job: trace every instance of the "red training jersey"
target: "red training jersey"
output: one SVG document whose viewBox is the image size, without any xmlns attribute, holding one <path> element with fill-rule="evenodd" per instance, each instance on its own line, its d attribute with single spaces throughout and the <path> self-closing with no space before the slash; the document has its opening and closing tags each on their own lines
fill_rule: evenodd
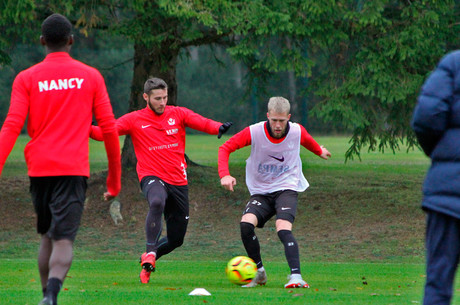
<svg viewBox="0 0 460 305">
<path fill-rule="evenodd" d="M 55 52 L 47 55 L 43 61 L 19 73 L 13 83 L 9 112 L 0 132 L 0 173 L 28 115 L 27 131 L 31 139 L 26 146 L 24 152 L 28 170 L 28 175 L 33 177 L 52 176 L 89 176 L 89 139 L 90 129 L 93 113 L 103 131 L 109 162 L 108 190 L 113 195 L 118 195 L 121 184 L 120 179 L 121 175 L 120 152 L 118 137 L 115 126 L 115 120 L 103 78 L 97 70 L 71 58 L 67 52 Z"/>
<path fill-rule="evenodd" d="M 251 134 L 249 126 L 244 129 L 238 133 L 233 136 L 228 140 L 219 148 L 218 155 L 218 171 L 220 178 L 225 176 L 230 175 L 228 163 L 230 154 L 235 151 L 244 147 L 251 145 Z M 320 146 L 307 131 L 303 126 L 299 124 L 301 131 L 301 137 L 300 144 L 315 154 L 319 156 L 323 152 Z M 286 137 L 279 138 L 275 138 L 269 135 L 267 128 L 267 121 L 264 126 L 265 134 L 269 140 L 273 143 L 279 143 L 283 141 Z"/>
<path fill-rule="evenodd" d="M 168 183 L 174 185 L 187 185 L 187 175 L 186 171 L 187 165 L 185 159 L 186 126 L 187 127 L 210 134 L 217 134 L 222 123 L 208 119 L 184 107 L 172 106 L 166 106 L 165 111 L 159 115 L 147 107 L 143 109 L 129 113 L 117 119 L 117 127 L 119 135 L 130 135 L 132 140 L 137 160 L 137 170 L 139 181 L 146 176 L 156 176 Z M 93 126 L 92 138 L 100 141 L 100 131 L 97 126 Z"/>
</svg>

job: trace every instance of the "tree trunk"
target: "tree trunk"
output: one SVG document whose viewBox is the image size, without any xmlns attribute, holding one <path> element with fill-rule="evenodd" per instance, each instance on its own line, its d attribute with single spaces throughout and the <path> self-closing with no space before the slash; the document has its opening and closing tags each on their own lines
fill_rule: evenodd
<svg viewBox="0 0 460 305">
<path fill-rule="evenodd" d="M 168 85 L 168 104 L 172 105 L 176 105 L 177 95 L 176 68 L 179 51 L 171 47 L 173 41 L 164 41 L 160 47 L 156 47 L 150 48 L 139 42 L 134 43 L 134 61 L 133 76 L 131 86 L 131 92 L 128 111 L 130 112 L 144 108 L 146 103 L 142 96 L 145 81 L 150 77 L 157 77 L 163 79 Z M 125 138 L 122 153 L 122 165 L 123 169 L 134 168 L 137 162 L 130 135 Z"/>
</svg>

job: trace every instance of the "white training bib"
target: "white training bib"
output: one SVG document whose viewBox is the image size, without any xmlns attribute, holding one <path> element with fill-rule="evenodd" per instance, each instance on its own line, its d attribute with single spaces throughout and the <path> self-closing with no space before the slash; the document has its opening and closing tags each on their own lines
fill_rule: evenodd
<svg viewBox="0 0 460 305">
<path fill-rule="evenodd" d="M 309 185 L 302 172 L 302 163 L 300 157 L 300 146 L 301 130 L 298 124 L 289 122 L 289 131 L 283 142 L 276 144 L 271 142 L 267 137 L 264 130 L 265 121 L 250 126 L 251 140 L 251 153 L 249 157 L 246 161 L 246 184 L 251 195 L 256 194 L 265 194 L 287 189 L 301 192 L 307 189 Z"/>
</svg>

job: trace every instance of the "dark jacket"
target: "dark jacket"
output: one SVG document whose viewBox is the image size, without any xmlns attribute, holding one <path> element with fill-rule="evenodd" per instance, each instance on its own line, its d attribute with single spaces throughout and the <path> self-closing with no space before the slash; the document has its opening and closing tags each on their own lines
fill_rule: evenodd
<svg viewBox="0 0 460 305">
<path fill-rule="evenodd" d="M 448 54 L 443 57 L 436 68 L 430 75 L 423 85 L 412 119 L 412 127 L 424 152 L 431 158 L 432 162 L 423 186 L 423 198 L 422 207 L 446 214 L 460 219 L 460 50 Z"/>
</svg>

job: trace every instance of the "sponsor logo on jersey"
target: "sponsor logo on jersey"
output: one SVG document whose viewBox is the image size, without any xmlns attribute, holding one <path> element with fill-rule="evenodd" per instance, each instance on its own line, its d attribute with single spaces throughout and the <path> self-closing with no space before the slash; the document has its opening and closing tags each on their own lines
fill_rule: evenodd
<svg viewBox="0 0 460 305">
<path fill-rule="evenodd" d="M 280 165 L 268 164 L 264 164 L 260 163 L 258 167 L 258 173 L 263 174 L 268 174 L 266 173 L 275 174 L 280 174 L 289 170 L 289 166 L 287 165 Z"/>
<path fill-rule="evenodd" d="M 167 135 L 173 135 L 178 133 L 178 129 L 176 128 L 172 129 L 166 130 Z"/>
<path fill-rule="evenodd" d="M 177 147 L 180 145 L 178 143 L 174 143 L 172 144 L 162 145 L 158 146 L 150 147 L 149 148 L 150 151 L 155 150 L 153 151 L 158 150 L 167 149 Z"/>
<path fill-rule="evenodd" d="M 171 118 L 168 119 L 168 124 L 172 126 L 173 125 L 175 125 L 175 119 Z"/>
<path fill-rule="evenodd" d="M 281 156 L 281 158 L 276 157 L 271 155 L 268 156 L 278 161 L 283 162 L 284 162 L 284 156 Z"/>
<path fill-rule="evenodd" d="M 76 78 L 72 78 L 68 79 L 64 79 L 39 81 L 38 83 L 39 91 L 41 92 L 45 91 L 58 90 L 79 89 L 81 89 L 84 79 Z"/>
</svg>

